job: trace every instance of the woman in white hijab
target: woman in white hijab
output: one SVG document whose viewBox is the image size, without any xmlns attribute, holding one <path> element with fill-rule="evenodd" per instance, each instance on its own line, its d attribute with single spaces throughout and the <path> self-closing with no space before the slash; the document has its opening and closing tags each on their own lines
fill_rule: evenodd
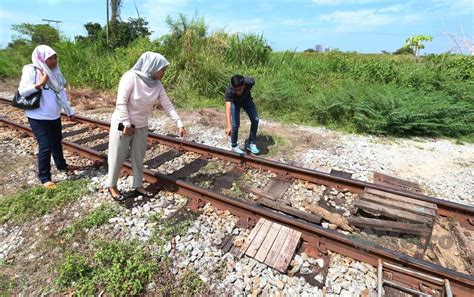
<svg viewBox="0 0 474 297">
<path fill-rule="evenodd" d="M 119 84 L 116 104 L 116 108 L 111 119 L 108 154 L 108 177 L 107 186 L 110 194 L 114 200 L 122 201 L 126 198 L 117 187 L 118 177 L 122 166 L 129 152 L 132 163 L 133 175 L 133 187 L 136 194 L 151 197 L 155 194 L 143 189 L 143 162 L 147 146 L 148 118 L 153 107 L 157 102 L 176 123 L 181 137 L 186 136 L 186 131 L 182 122 L 166 93 L 161 82 L 169 63 L 161 54 L 150 52 L 145 52 L 133 67 L 122 76 Z"/>
<path fill-rule="evenodd" d="M 19 91 L 22 96 L 28 96 L 40 90 L 41 90 L 40 107 L 35 109 L 24 111 L 27 117 L 31 128 L 39 145 L 38 160 L 38 175 L 41 182 L 46 188 L 52 189 L 56 187 L 51 178 L 51 154 L 58 170 L 74 170 L 79 168 L 77 166 L 67 165 L 63 155 L 61 140 L 62 140 L 62 130 L 60 114 L 62 107 L 70 120 L 73 119 L 74 113 L 68 101 L 66 93 L 64 89 L 66 82 L 60 70 L 57 60 L 57 54 L 51 47 L 44 45 L 39 45 L 34 50 L 32 54 L 32 64 L 25 65 L 23 68 Z"/>
</svg>

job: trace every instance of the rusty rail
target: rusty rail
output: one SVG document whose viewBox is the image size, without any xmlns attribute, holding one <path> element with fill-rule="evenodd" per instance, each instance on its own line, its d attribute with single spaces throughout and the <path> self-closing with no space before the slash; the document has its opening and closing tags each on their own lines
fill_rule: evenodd
<svg viewBox="0 0 474 297">
<path fill-rule="evenodd" d="M 189 151 L 194 152 L 208 158 L 214 157 L 222 160 L 226 160 L 242 166 L 247 166 L 270 171 L 287 178 L 293 178 L 333 187 L 339 190 L 345 189 L 359 194 L 363 192 L 365 188 L 371 188 L 420 200 L 436 204 L 438 208 L 438 214 L 442 216 L 455 218 L 462 222 L 468 223 L 469 219 L 474 219 L 474 207 L 438 198 L 415 193 L 401 191 L 394 188 L 375 184 L 354 179 L 335 176 L 327 173 L 311 170 L 266 159 L 249 155 L 242 156 L 233 152 L 168 136 L 153 133 L 149 133 L 149 143 L 161 144 L 182 151 Z M 110 129 L 110 124 L 104 121 L 94 120 L 81 116 L 75 116 L 79 122 L 95 125 L 105 129 Z"/>
<path fill-rule="evenodd" d="M 253 225 L 261 217 L 274 221 L 301 232 L 304 245 L 308 252 L 313 255 L 330 250 L 377 267 L 378 260 L 399 265 L 406 268 L 418 271 L 418 274 L 408 273 L 402 269 L 393 269 L 388 266 L 386 270 L 391 273 L 393 281 L 405 284 L 414 288 L 432 287 L 440 290 L 444 289 L 439 283 L 422 276 L 427 275 L 448 281 L 451 285 L 453 293 L 460 296 L 472 296 L 474 292 L 474 276 L 463 274 L 423 260 L 414 258 L 370 243 L 360 241 L 345 235 L 299 219 L 294 217 L 273 211 L 258 204 L 246 202 L 204 189 L 181 180 L 145 169 L 145 179 L 151 183 L 164 183 L 176 187 L 178 193 L 191 199 L 191 204 L 196 207 L 201 206 L 208 202 L 212 203 L 216 208 L 228 210 L 249 225 Z M 106 155 L 83 147 L 67 140 L 62 140 L 65 148 L 96 161 L 106 161 Z M 31 135 L 32 131 L 28 127 L 0 117 L 0 122 Z M 131 174 L 132 170 L 130 162 L 125 162 L 123 169 Z M 248 157 L 236 157 L 246 159 Z"/>
<path fill-rule="evenodd" d="M 359 194 L 363 192 L 365 188 L 370 188 L 404 196 L 436 204 L 438 208 L 438 214 L 442 216 L 456 218 L 462 224 L 469 224 L 474 218 L 474 207 L 438 198 L 410 192 L 401 191 L 395 188 L 362 181 L 350 178 L 335 176 L 327 173 L 303 168 L 250 155 L 241 156 L 235 153 L 225 150 L 209 146 L 154 133 L 149 133 L 148 140 L 149 143 L 160 144 L 182 151 L 189 151 L 194 152 L 208 158 L 214 157 L 223 160 L 229 161 L 244 167 L 246 166 L 273 172 L 283 177 L 298 179 L 335 188 L 339 190 L 345 189 Z M 110 129 L 110 123 L 77 115 L 76 120 L 81 123 L 94 125 L 104 129 Z M 0 102 L 7 104 L 11 103 L 9 99 L 0 98 Z"/>
</svg>

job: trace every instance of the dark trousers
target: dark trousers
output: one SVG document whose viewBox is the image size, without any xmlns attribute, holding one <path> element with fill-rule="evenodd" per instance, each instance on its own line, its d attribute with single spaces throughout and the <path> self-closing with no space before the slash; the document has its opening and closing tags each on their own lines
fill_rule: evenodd
<svg viewBox="0 0 474 297">
<path fill-rule="evenodd" d="M 255 104 L 252 100 L 247 100 L 241 103 L 232 103 L 231 108 L 231 120 L 232 118 L 231 125 L 232 123 L 231 143 L 232 147 L 237 146 L 238 135 L 238 131 L 240 126 L 240 112 L 243 107 L 248 116 L 251 122 L 250 133 L 248 141 L 249 144 L 256 144 L 256 138 L 259 120 Z"/>
<path fill-rule="evenodd" d="M 63 154 L 61 141 L 62 139 L 62 132 L 61 119 L 59 118 L 55 120 L 40 120 L 28 118 L 29 123 L 39 146 L 38 159 L 38 175 L 42 184 L 51 180 L 51 154 L 58 170 L 64 170 L 67 168 L 67 164 L 64 158 Z"/>
</svg>

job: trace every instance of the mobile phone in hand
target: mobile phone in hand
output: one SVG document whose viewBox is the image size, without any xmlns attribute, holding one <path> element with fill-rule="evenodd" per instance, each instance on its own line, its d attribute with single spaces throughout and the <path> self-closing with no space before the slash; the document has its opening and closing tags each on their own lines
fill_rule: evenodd
<svg viewBox="0 0 474 297">
<path fill-rule="evenodd" d="M 118 125 L 118 129 L 119 131 L 123 131 L 124 130 L 124 126 L 123 123 L 119 123 Z"/>
</svg>

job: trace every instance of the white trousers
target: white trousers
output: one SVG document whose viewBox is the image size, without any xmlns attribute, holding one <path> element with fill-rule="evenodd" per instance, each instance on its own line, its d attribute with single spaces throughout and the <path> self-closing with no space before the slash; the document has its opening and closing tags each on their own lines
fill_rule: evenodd
<svg viewBox="0 0 474 297">
<path fill-rule="evenodd" d="M 108 160 L 108 181 L 107 183 L 108 187 L 116 187 L 121 168 L 130 152 L 130 158 L 132 163 L 133 179 L 133 188 L 142 187 L 143 183 L 143 162 L 147 147 L 147 143 L 148 127 L 140 128 L 135 128 L 134 133 L 130 136 L 124 135 L 123 132 L 118 130 L 118 123 L 111 123 L 111 129 L 109 135 Z"/>
</svg>

